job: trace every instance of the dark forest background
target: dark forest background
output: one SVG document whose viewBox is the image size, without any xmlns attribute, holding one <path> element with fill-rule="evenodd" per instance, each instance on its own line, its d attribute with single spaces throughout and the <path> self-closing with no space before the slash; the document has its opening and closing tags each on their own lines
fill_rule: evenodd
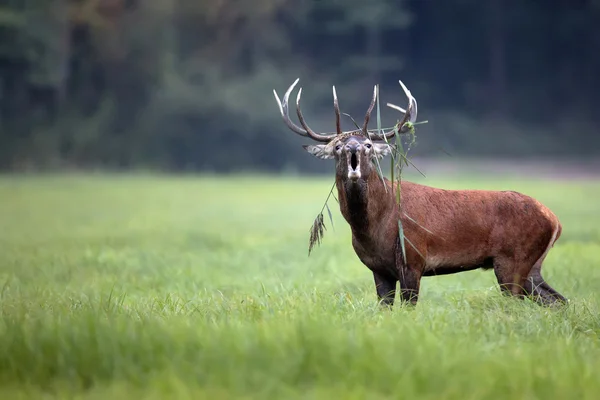
<svg viewBox="0 0 600 400">
<path fill-rule="evenodd" d="M 305 142 L 286 128 L 279 116 L 272 89 L 281 94 L 299 76 L 305 117 L 315 130 L 334 131 L 331 86 L 336 86 L 342 110 L 362 120 L 374 84 L 379 83 L 382 102 L 406 103 L 397 79 L 406 83 L 419 102 L 419 120 L 430 120 L 417 131 L 419 143 L 414 154 L 433 157 L 485 157 L 564 157 L 581 160 L 599 155 L 600 143 L 600 0 L 295 0 L 0 0 L 0 168 L 12 170 L 67 168 L 139 168 L 220 171 L 259 170 L 288 171 L 309 169 L 316 164 L 298 145 Z M 385 126 L 391 126 L 400 115 L 385 107 L 382 114 Z"/>
</svg>

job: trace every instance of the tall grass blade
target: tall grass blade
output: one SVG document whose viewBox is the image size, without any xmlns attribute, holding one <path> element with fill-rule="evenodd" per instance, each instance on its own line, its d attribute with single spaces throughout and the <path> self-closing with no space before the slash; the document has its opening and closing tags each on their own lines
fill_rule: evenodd
<svg viewBox="0 0 600 400">
<path fill-rule="evenodd" d="M 422 176 L 426 178 L 426 176 L 412 161 L 405 156 L 403 156 L 405 159 L 407 163 L 407 165 L 409 164 L 419 172 Z"/>
<path fill-rule="evenodd" d="M 323 213 L 319 213 L 314 221 L 310 231 L 309 246 L 308 253 L 309 251 L 309 256 L 315 244 L 320 245 L 324 232 L 326 228 L 323 221 Z"/>
<path fill-rule="evenodd" d="M 334 230 L 332 214 L 328 204 L 329 199 L 332 195 L 339 203 L 333 192 L 336 185 L 335 180 L 331 188 L 323 206 L 320 212 L 317 216 L 312 225 L 310 230 L 309 245 L 309 257 L 311 252 L 315 245 L 320 245 L 323 237 L 324 232 L 326 229 L 324 222 L 323 213 L 326 208 L 332 225 L 332 227 Z"/>
<path fill-rule="evenodd" d="M 325 203 L 326 211 L 327 209 L 328 214 L 332 227 L 334 230 L 335 231 L 332 215 L 331 211 L 327 203 Z"/>
<path fill-rule="evenodd" d="M 405 156 L 401 136 L 397 127 L 395 127 L 394 130 L 395 134 L 396 144 L 394 152 L 396 153 L 396 157 L 394 157 L 392 168 L 397 170 L 396 193 L 396 200 L 398 208 L 398 227 L 400 243 L 402 251 L 404 262 L 406 262 L 406 257 L 405 236 L 401 216 L 401 184 L 402 162 L 403 162 L 402 157 Z"/>
<path fill-rule="evenodd" d="M 445 239 L 435 234 L 431 231 L 420 224 L 414 219 L 404 212 L 402 214 L 408 219 L 416 225 L 428 233 L 435 236 L 439 237 L 443 240 L 445 240 Z"/>
<path fill-rule="evenodd" d="M 376 88 L 377 93 L 376 97 L 377 117 L 377 132 L 381 134 L 381 117 L 380 112 L 379 89 L 379 85 L 377 85 Z M 377 158 L 373 158 L 374 161 L 377 167 L 377 171 L 380 178 L 383 184 L 384 188 L 387 194 L 387 186 L 385 183 L 385 181 L 382 169 L 378 159 Z M 367 129 L 367 134 L 369 137 L 370 140 L 371 138 L 370 133 Z"/>
<path fill-rule="evenodd" d="M 344 115 L 350 118 L 351 120 L 354 124 L 356 128 L 356 129 L 360 130 L 361 129 L 360 127 L 350 114 L 346 113 L 341 113 Z"/>
<path fill-rule="evenodd" d="M 409 243 L 409 244 L 417 253 L 418 254 L 424 259 L 426 258 L 423 255 L 410 240 L 406 237 L 403 238 Z"/>
<path fill-rule="evenodd" d="M 403 227 L 401 218 L 398 219 L 399 239 L 400 243 L 403 257 L 404 263 L 406 263 L 406 253 L 405 242 L 404 244 L 405 239 Z"/>
<path fill-rule="evenodd" d="M 451 154 L 442 147 L 440 146 L 435 146 L 437 149 L 449 156 L 452 157 L 452 154 Z"/>
</svg>

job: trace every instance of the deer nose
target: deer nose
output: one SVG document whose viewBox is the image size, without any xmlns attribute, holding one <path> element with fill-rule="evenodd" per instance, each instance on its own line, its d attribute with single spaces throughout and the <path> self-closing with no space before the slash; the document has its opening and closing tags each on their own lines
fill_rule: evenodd
<svg viewBox="0 0 600 400">
<path fill-rule="evenodd" d="M 361 145 L 357 142 L 351 142 L 346 145 L 346 148 L 350 153 L 355 154 L 358 150 L 360 146 Z"/>
</svg>

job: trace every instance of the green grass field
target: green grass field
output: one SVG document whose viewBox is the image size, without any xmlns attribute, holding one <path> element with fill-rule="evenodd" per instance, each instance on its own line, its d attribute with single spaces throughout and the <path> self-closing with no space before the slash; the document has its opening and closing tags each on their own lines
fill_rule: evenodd
<svg viewBox="0 0 600 400">
<path fill-rule="evenodd" d="M 0 180 L 0 398 L 88 398 L 92 399 L 175 398 L 292 398 L 547 399 L 597 399 L 600 394 L 600 182 L 555 182 L 547 180 L 428 178 L 423 181 L 438 187 L 512 189 L 534 196 L 554 210 L 563 223 L 563 235 L 546 260 L 544 270 L 547 281 L 572 301 L 566 309 L 544 309 L 530 302 L 502 297 L 492 271 L 475 271 L 449 276 L 424 278 L 418 306 L 385 311 L 377 307 L 372 275 L 358 260 L 351 247 L 349 230 L 333 200 L 334 230 L 328 222 L 323 244 L 307 257 L 308 231 L 329 190 L 331 179 L 247 177 L 230 178 L 117 175 L 72 175 L 68 176 L 3 176 Z"/>
</svg>

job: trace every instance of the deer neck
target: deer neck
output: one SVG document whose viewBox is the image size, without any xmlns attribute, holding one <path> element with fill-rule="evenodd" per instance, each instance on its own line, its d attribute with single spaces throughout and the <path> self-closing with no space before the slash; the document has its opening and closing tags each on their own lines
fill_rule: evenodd
<svg viewBox="0 0 600 400">
<path fill-rule="evenodd" d="M 395 212 L 396 205 L 394 199 L 391 187 L 386 180 L 385 187 L 383 181 L 375 171 L 371 171 L 366 179 L 361 179 L 355 182 L 339 175 L 336 178 L 336 184 L 341 213 L 349 224 L 355 237 L 360 240 L 361 238 L 366 239 L 371 236 L 371 231 L 380 228 L 390 215 Z"/>
</svg>

